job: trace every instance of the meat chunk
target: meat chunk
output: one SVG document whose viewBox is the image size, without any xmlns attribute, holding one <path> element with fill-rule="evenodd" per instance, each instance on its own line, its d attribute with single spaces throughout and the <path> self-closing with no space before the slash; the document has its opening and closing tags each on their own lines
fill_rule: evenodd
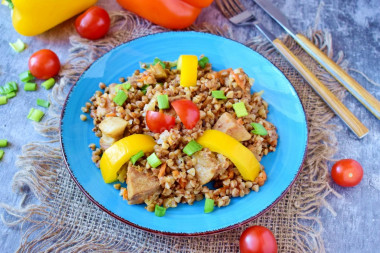
<svg viewBox="0 0 380 253">
<path fill-rule="evenodd" d="M 107 117 L 99 124 L 99 128 L 102 132 L 102 136 L 100 140 L 100 145 L 104 150 L 110 147 L 113 143 L 117 141 L 123 137 L 124 131 L 127 125 L 127 121 L 118 117 Z"/>
<path fill-rule="evenodd" d="M 123 135 L 125 129 L 127 125 L 127 121 L 121 118 L 117 117 L 107 117 L 99 124 L 99 128 L 102 132 L 102 134 L 116 139 L 120 139 Z"/>
<path fill-rule="evenodd" d="M 128 203 L 129 204 L 139 204 L 145 202 L 143 201 L 157 192 L 161 192 L 161 189 L 158 178 L 151 175 L 146 174 L 137 170 L 135 166 L 128 166 L 127 179 Z"/>
<path fill-rule="evenodd" d="M 209 182 L 218 175 L 223 173 L 227 168 L 228 167 L 228 163 L 225 158 L 221 155 L 217 157 L 214 153 L 213 153 L 209 151 L 203 150 L 194 154 L 192 157 L 196 159 L 196 163 L 194 167 L 196 172 L 196 176 L 201 185 L 203 185 Z"/>
<path fill-rule="evenodd" d="M 246 130 L 244 126 L 238 123 L 236 119 L 230 113 L 226 112 L 221 115 L 221 116 L 215 124 L 213 128 L 214 130 L 218 130 L 223 132 L 231 136 L 237 140 L 240 141 L 244 141 L 248 140 L 252 137 L 250 133 Z"/>
<path fill-rule="evenodd" d="M 106 135 L 102 135 L 102 136 L 99 141 L 100 147 L 104 150 L 108 149 L 111 145 L 117 141 L 117 139 L 110 137 Z"/>
<path fill-rule="evenodd" d="M 162 67 L 160 63 L 156 63 L 158 64 L 153 65 L 152 64 L 148 70 L 149 72 L 153 73 L 154 76 L 157 80 L 162 79 L 166 79 L 167 77 L 167 75 L 164 68 Z"/>
</svg>

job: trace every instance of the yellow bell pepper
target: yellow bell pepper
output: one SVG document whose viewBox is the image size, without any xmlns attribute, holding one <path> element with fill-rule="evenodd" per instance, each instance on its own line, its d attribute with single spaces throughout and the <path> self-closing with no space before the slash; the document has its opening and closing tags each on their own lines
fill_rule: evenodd
<svg viewBox="0 0 380 253">
<path fill-rule="evenodd" d="M 198 57 L 194 55 L 180 55 L 180 56 L 177 63 L 177 69 L 181 70 L 180 79 L 180 85 L 184 87 L 186 87 L 195 86 L 197 82 L 197 77 L 198 61 Z"/>
<path fill-rule="evenodd" d="M 228 158 L 232 161 L 239 171 L 243 179 L 250 181 L 254 181 L 258 175 L 260 171 L 260 165 L 258 161 L 251 151 L 234 138 L 220 131 L 216 130 L 206 130 L 203 135 L 196 140 L 200 144 L 204 147 L 209 149 L 214 152 L 220 153 Z"/>
<path fill-rule="evenodd" d="M 117 173 L 122 166 L 122 165 L 126 163 L 130 158 L 141 150 L 145 153 L 148 152 L 152 152 L 155 145 L 156 144 L 153 138 L 150 136 L 142 134 L 135 134 L 124 138 L 118 141 L 113 144 L 104 152 L 100 161 L 100 167 L 101 173 L 105 183 L 111 183 L 117 180 Z"/>
<path fill-rule="evenodd" d="M 27 36 L 32 36 L 40 34 L 59 24 L 68 19 L 85 10 L 96 3 L 98 0 L 12 0 L 13 5 L 12 22 L 16 31 L 21 34 Z"/>
</svg>

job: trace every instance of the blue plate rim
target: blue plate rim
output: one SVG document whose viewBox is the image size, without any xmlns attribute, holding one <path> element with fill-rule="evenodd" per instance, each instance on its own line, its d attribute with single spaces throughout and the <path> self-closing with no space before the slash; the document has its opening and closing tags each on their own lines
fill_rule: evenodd
<svg viewBox="0 0 380 253">
<path fill-rule="evenodd" d="M 309 132 L 308 117 L 305 112 L 305 108 L 296 89 L 283 72 L 269 60 L 265 56 L 240 42 L 229 38 L 205 32 L 191 31 L 167 31 L 165 32 L 160 32 L 139 37 L 123 43 L 113 48 L 93 61 L 90 65 L 86 67 L 72 86 L 69 91 L 65 99 L 62 109 L 60 117 L 59 133 L 61 150 L 64 160 L 65 166 L 74 182 L 89 200 L 112 217 L 126 224 L 141 230 L 152 233 L 157 234 L 171 236 L 180 236 L 195 237 L 220 233 L 240 227 L 247 223 L 256 219 L 268 211 L 280 201 L 292 187 L 299 176 L 306 158 L 309 138 Z M 303 113 L 305 117 L 306 135 L 306 141 L 304 150 L 304 154 L 296 175 L 292 181 L 284 191 L 267 207 L 257 214 L 247 219 L 232 225 L 214 230 L 210 230 L 202 232 L 188 233 L 169 232 L 156 230 L 141 226 L 123 218 L 106 208 L 91 196 L 78 181 L 70 167 L 65 151 L 63 143 L 62 129 L 63 119 L 65 114 L 66 106 L 69 100 L 73 90 L 83 75 L 87 72 L 90 67 L 107 54 L 126 44 L 148 37 L 164 34 L 172 34 L 175 33 L 193 33 L 216 37 L 229 40 L 239 44 L 253 51 L 261 56 L 280 72 L 283 76 L 291 85 L 297 96 L 302 107 Z"/>
</svg>

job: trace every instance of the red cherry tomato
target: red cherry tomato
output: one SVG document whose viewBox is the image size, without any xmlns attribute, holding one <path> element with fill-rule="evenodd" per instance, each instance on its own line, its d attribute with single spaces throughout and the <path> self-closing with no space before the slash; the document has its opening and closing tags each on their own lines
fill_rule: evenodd
<svg viewBox="0 0 380 253">
<path fill-rule="evenodd" d="M 358 185 L 362 179 L 363 175 L 363 169 L 361 165 L 356 161 L 352 159 L 342 159 L 334 164 L 332 168 L 331 173 L 332 178 L 336 184 L 337 184 L 344 187 L 352 187 Z"/>
<path fill-rule="evenodd" d="M 58 56 L 52 51 L 48 49 L 43 49 L 36 52 L 29 58 L 29 62 L 28 63 L 29 69 L 32 75 L 39 79 L 48 79 L 58 74 L 58 73 L 60 69 L 60 62 Z"/>
<path fill-rule="evenodd" d="M 196 125 L 200 118 L 200 112 L 197 106 L 192 101 L 184 99 L 180 99 L 182 100 L 178 100 L 171 102 L 171 104 L 178 115 L 181 121 L 187 129 L 191 129 Z"/>
<path fill-rule="evenodd" d="M 91 40 L 95 40 L 100 38 L 104 36 L 108 32 L 110 25 L 110 18 L 108 13 L 102 8 L 97 6 L 93 6 L 87 10 L 82 14 L 78 16 L 75 22 L 75 27 L 78 33 L 81 37 L 86 38 Z"/>
<path fill-rule="evenodd" d="M 277 243 L 275 238 L 272 232 L 268 229 L 262 226 L 253 226 L 246 229 L 242 234 L 240 238 L 240 253 L 277 253 Z"/>
<path fill-rule="evenodd" d="M 148 127 L 152 132 L 156 133 L 160 133 L 166 130 L 169 130 L 175 126 L 175 117 L 168 115 L 164 114 L 163 112 L 149 111 L 148 111 L 146 115 L 146 122 Z"/>
</svg>

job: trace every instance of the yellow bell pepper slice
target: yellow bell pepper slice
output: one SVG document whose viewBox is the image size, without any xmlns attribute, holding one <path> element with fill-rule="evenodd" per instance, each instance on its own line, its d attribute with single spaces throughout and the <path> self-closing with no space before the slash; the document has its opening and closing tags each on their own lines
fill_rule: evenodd
<svg viewBox="0 0 380 253">
<path fill-rule="evenodd" d="M 122 165 L 126 163 L 130 158 L 141 150 L 145 153 L 148 152 L 152 152 L 156 143 L 152 137 L 148 135 L 140 134 L 135 134 L 124 138 L 118 141 L 113 144 L 104 152 L 100 161 L 100 167 L 101 173 L 105 183 L 111 183 L 117 180 L 117 173 L 122 166 Z"/>
<path fill-rule="evenodd" d="M 206 130 L 203 135 L 196 140 L 200 144 L 204 147 L 209 149 L 214 152 L 220 153 L 228 158 L 232 161 L 239 171 L 243 179 L 250 181 L 254 181 L 258 175 L 260 171 L 260 164 L 252 152 L 238 141 L 229 135 L 217 130 Z"/>
<path fill-rule="evenodd" d="M 197 77 L 198 61 L 198 57 L 194 55 L 180 55 L 180 56 L 177 63 L 177 69 L 181 70 L 180 79 L 180 85 L 184 87 L 186 87 L 195 86 L 197 82 Z"/>
<path fill-rule="evenodd" d="M 32 36 L 40 34 L 59 24 L 68 19 L 85 10 L 96 3 L 98 0 L 12 0 L 13 5 L 12 22 L 16 31 L 21 34 L 27 36 Z"/>
</svg>

